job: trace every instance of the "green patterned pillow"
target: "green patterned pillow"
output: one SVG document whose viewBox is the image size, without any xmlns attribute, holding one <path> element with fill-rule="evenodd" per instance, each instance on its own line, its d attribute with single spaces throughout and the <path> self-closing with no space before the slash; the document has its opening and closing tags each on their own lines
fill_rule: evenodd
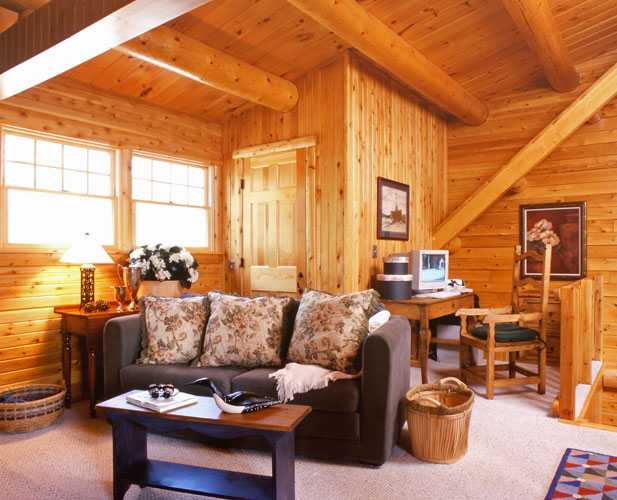
<svg viewBox="0 0 617 500">
<path fill-rule="evenodd" d="M 288 360 L 303 364 L 317 364 L 330 369 L 356 375 L 360 369 L 359 357 L 360 349 L 368 331 L 368 319 L 376 310 L 379 294 L 373 289 L 365 291 L 336 296 L 313 290 L 306 292 L 302 297 L 296 317 L 288 354 Z"/>
<path fill-rule="evenodd" d="M 206 296 L 187 298 L 167 298 L 144 296 L 139 299 L 142 328 L 142 353 L 137 362 L 141 364 L 162 364 L 189 363 L 198 356 L 204 333 L 207 317 Z"/>
<path fill-rule="evenodd" d="M 197 366 L 240 366 L 245 367 L 268 366 L 278 366 L 282 364 L 281 353 L 281 338 L 293 299 L 289 297 L 262 297 L 252 298 L 231 296 L 213 292 L 209 292 L 210 315 L 206 329 L 202 351 Z"/>
</svg>

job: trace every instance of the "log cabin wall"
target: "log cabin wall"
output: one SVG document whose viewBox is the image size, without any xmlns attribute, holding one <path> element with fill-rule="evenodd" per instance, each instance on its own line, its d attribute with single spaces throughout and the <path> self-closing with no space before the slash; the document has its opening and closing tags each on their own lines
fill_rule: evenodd
<svg viewBox="0 0 617 500">
<path fill-rule="evenodd" d="M 604 308 L 603 359 L 617 361 L 617 221 L 617 177 L 615 165 L 617 158 L 617 99 L 613 100 L 601 110 L 602 120 L 596 123 L 586 123 L 527 176 L 527 183 L 522 191 L 508 193 L 493 205 L 468 228 L 460 234 L 462 249 L 450 257 L 450 277 L 462 278 L 480 295 L 480 304 L 484 307 L 508 304 L 510 295 L 513 246 L 519 242 L 519 204 L 579 201 L 587 201 L 587 275 L 604 274 Z M 574 100 L 582 92 L 617 61 L 617 52 L 609 52 L 600 57 L 577 65 L 582 81 L 574 92 L 562 94 L 552 91 L 544 81 L 538 81 L 536 86 L 496 97 L 486 102 L 490 110 L 489 120 L 480 127 L 469 127 L 454 123 L 448 127 L 448 149 L 449 167 L 448 207 L 451 212 Z M 552 288 L 567 284 L 563 281 L 552 281 Z"/>
<path fill-rule="evenodd" d="M 216 165 L 215 172 L 221 167 L 221 125 L 151 105 L 127 99 L 61 78 L 57 78 L 0 103 L 0 125 L 8 125 L 75 138 L 89 140 L 121 148 L 134 149 L 184 157 Z M 24 383 L 60 383 L 62 379 L 60 318 L 52 312 L 54 306 L 76 304 L 80 302 L 80 278 L 79 265 L 59 264 L 61 252 L 11 249 L 0 249 L 0 387 Z M 200 278 L 190 291 L 200 292 L 224 286 L 223 254 L 214 252 L 194 255 L 199 264 Z M 82 398 L 84 351 L 82 337 L 73 337 L 72 376 L 72 395 L 77 399 Z M 119 284 L 115 264 L 96 266 L 96 297 L 113 301 L 110 286 Z M 115 262 L 125 262 L 128 247 L 108 252 Z M 218 230 L 221 226 L 220 218 L 215 224 L 215 238 L 219 241 Z M 128 175 L 128 164 L 120 174 Z"/>
<path fill-rule="evenodd" d="M 333 293 L 341 293 L 369 288 L 373 275 L 383 269 L 381 258 L 393 252 L 406 251 L 413 247 L 425 247 L 432 239 L 431 227 L 445 215 L 446 197 L 443 183 L 446 178 L 446 122 L 437 112 L 354 52 L 349 50 L 343 57 L 320 69 L 305 75 L 297 84 L 299 92 L 298 106 L 289 113 L 280 113 L 257 106 L 233 118 L 225 125 L 223 144 L 227 185 L 224 204 L 229 214 L 227 219 L 226 246 L 228 257 L 239 262 L 241 255 L 241 161 L 230 159 L 233 149 L 313 135 L 317 137 L 316 160 L 308 169 L 313 192 L 306 195 L 311 205 L 307 212 L 315 217 L 307 225 L 314 233 L 307 257 L 309 270 L 307 286 Z M 411 185 L 410 241 L 376 240 L 377 182 L 378 175 Z M 228 290 L 241 291 L 241 272 L 226 274 Z M 378 259 L 371 258 L 372 245 L 378 245 Z"/>
</svg>

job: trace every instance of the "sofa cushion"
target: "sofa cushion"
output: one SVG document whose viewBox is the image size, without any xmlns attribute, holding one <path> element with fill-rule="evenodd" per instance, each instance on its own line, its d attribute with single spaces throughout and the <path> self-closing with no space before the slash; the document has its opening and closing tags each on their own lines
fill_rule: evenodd
<svg viewBox="0 0 617 500">
<path fill-rule="evenodd" d="M 185 364 L 153 365 L 143 365 L 131 364 L 120 369 L 119 373 L 121 388 L 123 392 L 135 389 L 145 390 L 152 383 L 171 383 L 182 391 L 198 395 L 211 396 L 211 390 L 195 385 L 183 387 L 187 383 L 202 377 L 207 377 L 214 381 L 225 394 L 231 392 L 231 379 L 243 372 L 241 368 L 220 367 L 214 368 L 205 367 L 201 368 L 191 367 Z"/>
<path fill-rule="evenodd" d="M 142 353 L 137 362 L 141 364 L 162 364 L 189 363 L 199 355 L 207 318 L 205 297 L 184 298 L 167 298 L 144 296 L 139 299 L 142 328 Z"/>
<path fill-rule="evenodd" d="M 244 367 L 267 366 L 277 366 L 281 364 L 281 344 L 293 299 L 286 297 L 262 297 L 252 298 L 231 296 L 213 292 L 208 292 L 210 312 L 201 355 L 196 366 L 240 366 Z"/>
<path fill-rule="evenodd" d="M 346 413 L 358 412 L 360 403 L 360 378 L 347 379 L 330 382 L 328 386 L 322 389 L 312 390 L 305 393 L 295 394 L 292 403 L 311 406 L 314 411 L 320 411 Z M 279 368 L 259 367 L 244 372 L 233 377 L 232 381 L 232 391 L 243 390 L 254 392 L 277 399 L 276 380 L 268 376 Z"/>
<path fill-rule="evenodd" d="M 288 360 L 303 364 L 317 364 L 330 369 L 352 374 L 357 374 L 360 370 L 359 352 L 368 331 L 368 319 L 375 311 L 378 302 L 378 293 L 373 289 L 365 291 L 336 296 L 313 290 L 306 292 L 303 296 L 296 317 L 288 354 Z"/>
</svg>

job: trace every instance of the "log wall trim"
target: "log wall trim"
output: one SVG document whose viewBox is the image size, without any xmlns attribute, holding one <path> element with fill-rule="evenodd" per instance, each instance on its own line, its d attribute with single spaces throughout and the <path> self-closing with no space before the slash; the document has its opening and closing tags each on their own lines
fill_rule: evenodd
<svg viewBox="0 0 617 500">
<path fill-rule="evenodd" d="M 55 0 L 44 5 L 0 34 L 0 99 L 14 95 L 80 64 L 134 37 L 211 1 L 207 0 L 112 0 L 103 2 L 88 0 Z"/>
<path fill-rule="evenodd" d="M 598 110 L 611 100 L 617 93 L 617 64 L 612 67 L 526 145 L 479 189 L 437 227 L 433 234 L 433 247 L 442 248 L 446 243 L 476 220 L 480 215 L 531 170 L 543 160 L 592 116 Z"/>
<path fill-rule="evenodd" d="M 281 152 L 304 148 L 312 147 L 317 144 L 317 140 L 315 136 L 308 136 L 271 143 L 234 149 L 231 155 L 232 159 L 240 159 Z"/>
</svg>

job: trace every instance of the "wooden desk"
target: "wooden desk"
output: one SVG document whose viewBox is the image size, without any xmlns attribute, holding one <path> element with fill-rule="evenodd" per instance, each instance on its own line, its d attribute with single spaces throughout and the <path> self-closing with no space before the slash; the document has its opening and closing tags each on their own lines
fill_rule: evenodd
<svg viewBox="0 0 617 500">
<path fill-rule="evenodd" d="M 62 316 L 61 330 L 63 337 L 63 375 L 66 386 L 66 399 L 65 404 L 66 408 L 70 408 L 71 402 L 71 334 L 80 335 L 86 337 L 86 349 L 88 356 L 88 370 L 87 374 L 89 385 L 90 408 L 91 418 L 97 418 L 95 409 L 96 399 L 97 361 L 99 365 L 99 370 L 102 374 L 102 360 L 98 354 L 102 352 L 103 329 L 108 320 L 120 316 L 139 313 L 139 310 L 127 311 L 125 305 L 125 310 L 120 312 L 116 311 L 117 303 L 111 303 L 108 311 L 87 313 L 79 309 L 78 305 L 54 307 L 54 312 Z"/>
<path fill-rule="evenodd" d="M 386 308 L 390 313 L 400 315 L 411 321 L 419 321 L 420 326 L 419 333 L 419 342 L 418 355 L 420 363 L 422 379 L 422 383 L 427 383 L 427 371 L 429 346 L 431 341 L 431 333 L 429 327 L 429 320 L 449 315 L 454 313 L 461 308 L 474 308 L 474 293 L 465 293 L 459 295 L 438 299 L 439 298 L 418 297 L 406 300 L 382 300 Z M 412 362 L 409 366 L 413 366 Z"/>
</svg>

